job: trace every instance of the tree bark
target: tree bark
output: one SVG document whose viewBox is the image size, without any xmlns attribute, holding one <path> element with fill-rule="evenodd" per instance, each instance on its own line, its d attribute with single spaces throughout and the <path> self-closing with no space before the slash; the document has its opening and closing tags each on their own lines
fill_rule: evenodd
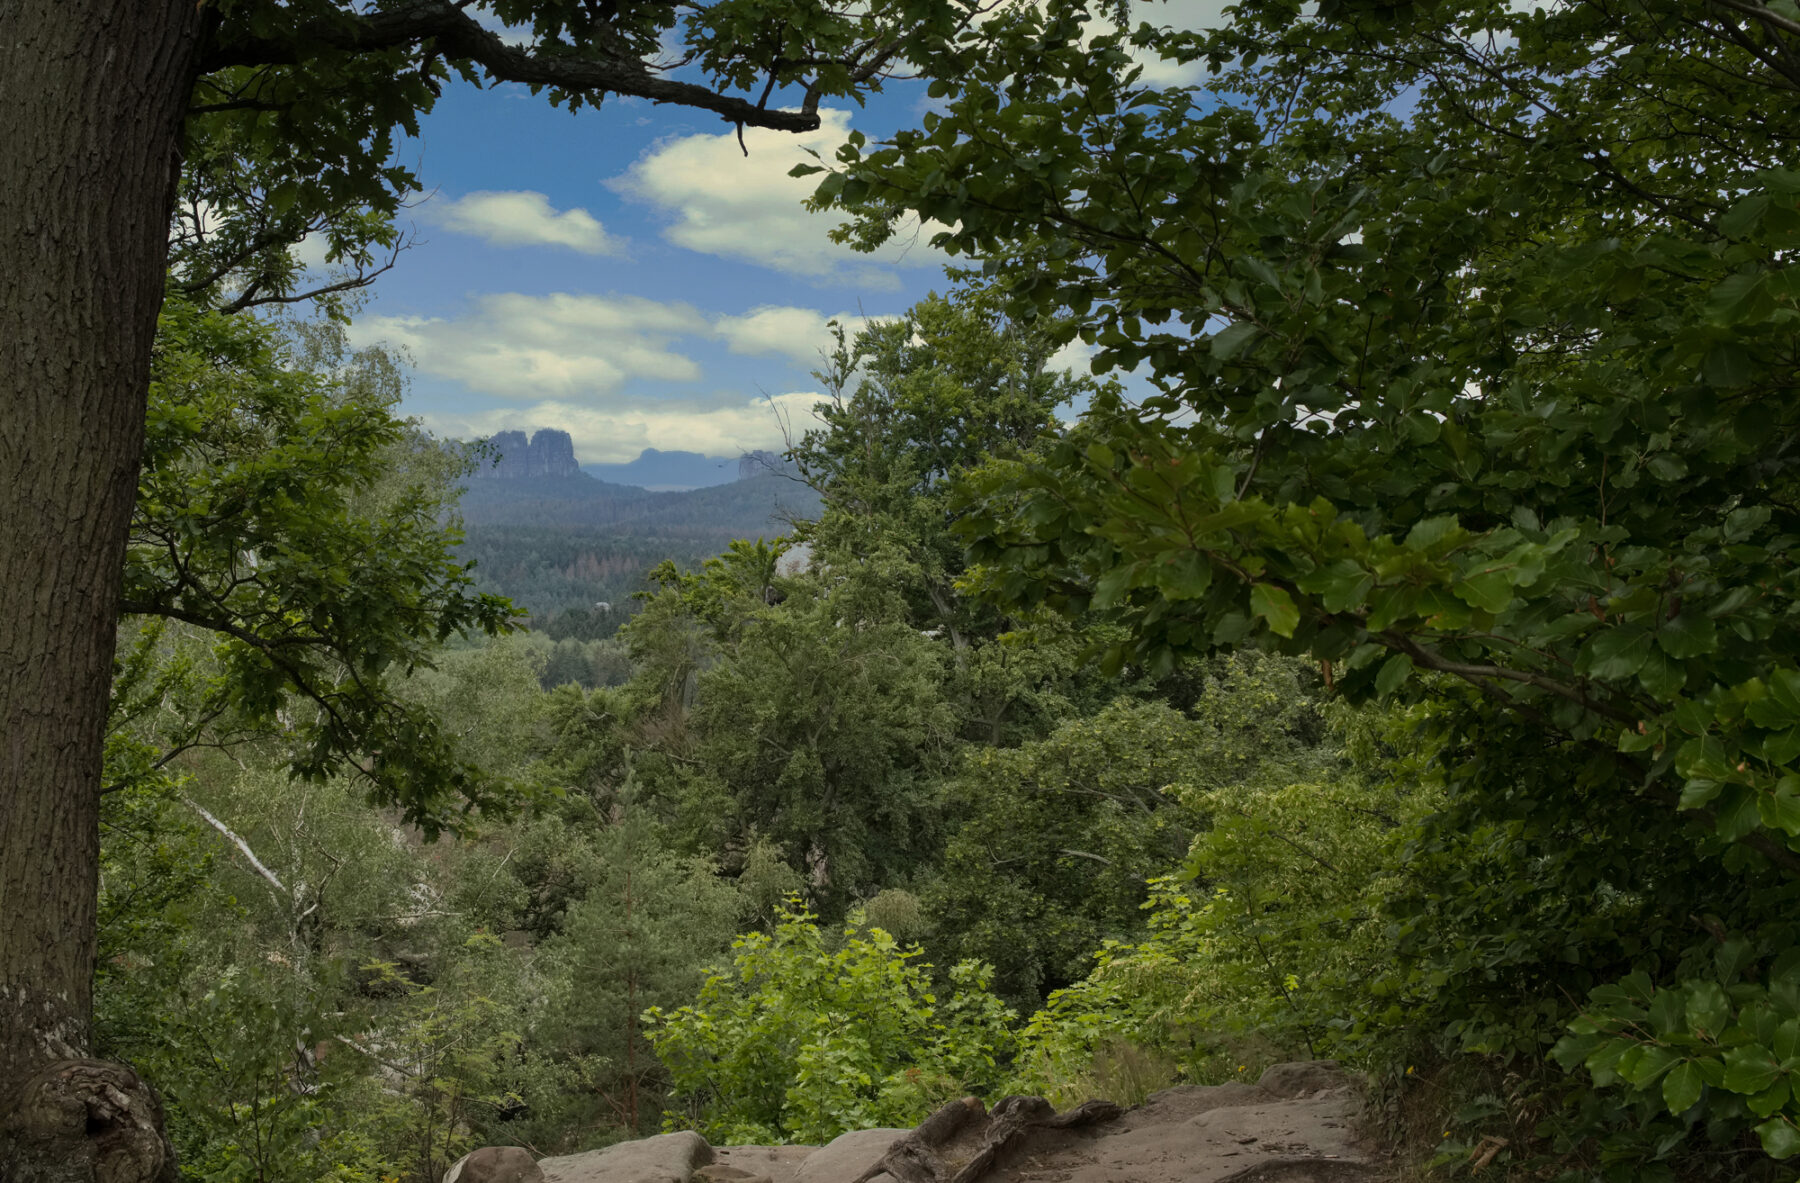
<svg viewBox="0 0 1800 1183">
<path fill-rule="evenodd" d="M 88 1061 L 95 945 L 98 799 L 123 554 L 139 465 L 151 349 L 162 295 L 168 229 L 178 171 L 183 111 L 192 82 L 202 14 L 193 0 L 9 0 L 0 27 L 0 588 L 0 917 L 0 1181 L 140 1180 L 168 1170 L 127 1130 L 159 1123 L 157 1106 L 129 1071 Z"/>
</svg>

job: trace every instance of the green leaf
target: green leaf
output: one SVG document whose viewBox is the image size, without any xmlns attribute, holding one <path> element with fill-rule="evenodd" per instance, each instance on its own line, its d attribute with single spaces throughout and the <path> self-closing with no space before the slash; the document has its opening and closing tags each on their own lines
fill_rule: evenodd
<svg viewBox="0 0 1800 1183">
<path fill-rule="evenodd" d="M 1768 1089 L 1781 1073 L 1779 1064 L 1767 1049 L 1754 1045 L 1730 1048 L 1725 1052 L 1724 1059 L 1726 1070 L 1723 1080 L 1723 1088 L 1742 1094 L 1756 1094 Z"/>
<path fill-rule="evenodd" d="M 1716 1037 L 1731 1020 L 1730 1002 L 1720 984 L 1710 979 L 1686 983 L 1686 1017 L 1691 1030 Z"/>
<path fill-rule="evenodd" d="M 1783 1077 L 1752 1097 L 1746 1102 L 1747 1106 L 1756 1116 L 1766 1118 L 1784 1107 L 1791 1098 L 1790 1080 Z"/>
<path fill-rule="evenodd" d="M 1771 1049 L 1775 1055 L 1788 1068 L 1800 1067 L 1792 1062 L 1800 1052 L 1800 1019 L 1790 1018 L 1780 1024 L 1776 1029 Z"/>
<path fill-rule="evenodd" d="M 1096 581 L 1093 602 L 1095 608 L 1105 608 L 1122 602 L 1133 587 L 1137 586 L 1142 573 L 1143 563 L 1122 563 L 1110 569 Z"/>
<path fill-rule="evenodd" d="M 1384 697 L 1390 694 L 1407 680 L 1413 672 L 1414 666 L 1410 657 L 1404 654 L 1395 654 L 1384 662 L 1376 677 L 1376 687 L 1379 694 Z"/>
<path fill-rule="evenodd" d="M 1252 586 L 1250 597 L 1250 610 L 1253 618 L 1262 617 L 1272 631 L 1283 637 L 1292 637 L 1299 620 L 1299 612 L 1288 592 L 1282 588 L 1271 584 L 1257 583 Z"/>
<path fill-rule="evenodd" d="M 1209 338 L 1209 348 L 1212 356 L 1220 361 L 1229 361 L 1252 339 L 1262 330 L 1255 324 L 1244 320 L 1232 324 Z"/>
<path fill-rule="evenodd" d="M 1298 583 L 1304 591 L 1321 596 L 1321 605 L 1327 612 L 1340 613 L 1360 607 L 1365 597 L 1374 584 L 1374 576 L 1353 560 L 1343 559 L 1311 573 Z"/>
<path fill-rule="evenodd" d="M 1755 1130 L 1765 1153 L 1777 1160 L 1785 1160 L 1800 1152 L 1800 1131 L 1791 1119 L 1784 1117 L 1775 1117 L 1756 1126 Z"/>
<path fill-rule="evenodd" d="M 1513 585 L 1507 571 L 1478 564 L 1453 584 L 1452 591 L 1460 599 L 1471 606 L 1493 613 L 1502 612 L 1510 605 L 1514 597 Z"/>
<path fill-rule="evenodd" d="M 1635 626 L 1617 626 L 1595 633 L 1584 646 L 1578 660 L 1578 668 L 1595 677 L 1621 679 L 1633 677 L 1643 669 L 1648 658 L 1650 639 L 1644 630 Z"/>
<path fill-rule="evenodd" d="M 1800 788 L 1800 777 L 1790 775 L 1781 778 L 1772 790 L 1757 793 L 1757 802 L 1760 819 L 1765 827 L 1785 833 L 1790 836 L 1800 836 L 1800 794 L 1795 791 Z"/>
<path fill-rule="evenodd" d="M 1420 520 L 1408 532 L 1405 543 L 1409 550 L 1430 551 L 1439 544 L 1447 541 L 1459 542 L 1468 535 L 1461 527 L 1455 515 L 1444 515 Z"/>
<path fill-rule="evenodd" d="M 1743 784 L 1727 784 L 1722 787 L 1717 806 L 1717 833 L 1726 840 L 1734 843 L 1758 827 L 1761 819 L 1759 800 L 1762 794 Z"/>
<path fill-rule="evenodd" d="M 1646 1088 L 1683 1059 L 1673 1049 L 1659 1045 L 1639 1045 L 1633 1050 L 1636 1054 L 1634 1063 L 1622 1056 L 1619 1065 L 1620 1076 L 1636 1087 Z"/>
<path fill-rule="evenodd" d="M 1688 1059 L 1675 1068 L 1663 1079 L 1662 1096 L 1670 1114 L 1679 1115 L 1692 1108 L 1700 1097 L 1704 1083 L 1699 1065 Z"/>
<path fill-rule="evenodd" d="M 1683 688 L 1686 678 L 1683 666 L 1647 643 L 1644 648 L 1646 656 L 1644 663 L 1638 674 L 1639 679 L 1649 693 L 1660 701 L 1671 701 Z"/>
<path fill-rule="evenodd" d="M 1743 238 L 1754 232 L 1756 226 L 1770 205 L 1771 199 L 1767 192 L 1749 193 L 1734 203 L 1719 220 L 1721 231 L 1733 238 Z M 1732 279 L 1742 278 L 1734 275 Z"/>
<path fill-rule="evenodd" d="M 1682 1032 L 1684 1025 L 1685 1009 L 1681 994 L 1674 990 L 1665 989 L 1657 993 L 1650 1003 L 1645 1013 L 1657 1035 L 1666 1036 Z"/>
<path fill-rule="evenodd" d="M 1761 751 L 1763 758 L 1778 766 L 1791 765 L 1800 755 L 1800 727 L 1794 727 L 1775 735 L 1764 736 L 1761 745 Z"/>
</svg>

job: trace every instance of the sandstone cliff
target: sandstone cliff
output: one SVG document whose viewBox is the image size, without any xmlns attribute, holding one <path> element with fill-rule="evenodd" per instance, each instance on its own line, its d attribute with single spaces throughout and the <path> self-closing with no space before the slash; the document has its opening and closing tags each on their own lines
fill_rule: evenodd
<svg viewBox="0 0 1800 1183">
<path fill-rule="evenodd" d="M 521 479 L 537 477 L 569 477 L 580 475 L 580 468 L 573 451 L 572 439 L 568 431 L 546 428 L 538 431 L 528 439 L 523 431 L 507 431 L 498 433 L 487 441 L 493 448 L 492 458 L 472 475 L 477 479 Z"/>
</svg>

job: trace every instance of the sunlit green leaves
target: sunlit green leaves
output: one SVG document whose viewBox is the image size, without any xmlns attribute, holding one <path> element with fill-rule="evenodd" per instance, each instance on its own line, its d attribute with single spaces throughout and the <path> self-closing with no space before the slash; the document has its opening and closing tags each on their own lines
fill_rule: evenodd
<svg viewBox="0 0 1800 1183">
<path fill-rule="evenodd" d="M 904 948 L 882 929 L 850 927 L 829 947 L 813 916 L 791 902 L 772 933 L 751 932 L 735 940 L 732 965 L 710 974 L 694 1004 L 669 1012 L 653 1007 L 645 1016 L 652 1042 L 681 1092 L 694 1095 L 704 1133 L 717 1142 L 824 1142 L 849 1128 L 916 1124 L 945 1101 L 996 1083 L 995 1063 L 1012 1044 L 1011 1013 L 986 991 L 990 971 L 971 962 L 950 970 L 953 993 L 939 1002 L 916 947 Z"/>
</svg>

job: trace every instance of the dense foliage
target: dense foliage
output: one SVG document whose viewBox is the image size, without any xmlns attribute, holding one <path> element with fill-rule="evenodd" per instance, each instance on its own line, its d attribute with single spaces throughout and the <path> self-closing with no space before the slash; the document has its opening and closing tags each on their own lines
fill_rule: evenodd
<svg viewBox="0 0 1800 1183">
<path fill-rule="evenodd" d="M 1800 213 L 1792 98 L 1800 82 L 1800 23 L 1786 4 L 1326 5 L 1248 2 L 1218 31 L 1101 30 L 1080 2 L 1021 8 L 925 63 L 941 108 L 887 145 L 849 144 L 818 195 L 862 215 L 854 236 L 873 242 L 907 209 L 951 227 L 938 240 L 1006 279 L 1017 308 L 1051 314 L 1098 349 L 1099 366 L 1135 367 L 1158 391 L 1138 407 L 1107 396 L 1040 460 L 992 466 L 964 508 L 981 588 L 1003 607 L 1101 613 L 1124 626 L 1112 658 L 1163 668 L 1190 654 L 1254 644 L 1312 656 L 1348 696 L 1434 701 L 1449 796 L 1410 849 L 1415 879 L 1390 901 L 1396 961 L 1359 1021 L 1506 1064 L 1546 1121 L 1522 1153 L 1568 1152 L 1561 1165 L 1634 1177 L 1681 1168 L 1746 1174 L 1800 1151 L 1793 900 L 1800 863 L 1800 675 L 1794 671 L 1792 462 Z M 1201 90 L 1146 85 L 1131 53 L 1202 63 L 1218 73 Z M 1570 1082 L 1539 1068 L 1552 1047 Z"/>
<path fill-rule="evenodd" d="M 1222 1080 L 1278 1055 L 1335 1054 L 1374 1070 L 1396 1114 L 1431 1105 L 1438 1158 L 1561 1178 L 1769 1177 L 1800 1150 L 1800 937 L 1793 920 L 1800 846 L 1800 674 L 1794 669 L 1791 452 L 1800 224 L 1792 125 L 1765 98 L 1792 94 L 1798 16 L 1761 6 L 1374 9 L 1246 3 L 1220 31 L 1177 33 L 1061 1 L 1012 9 L 919 56 L 940 100 L 921 131 L 846 147 L 820 190 L 873 242 L 910 209 L 992 276 L 841 342 L 825 371 L 825 425 L 794 448 L 821 507 L 791 540 L 737 542 L 700 564 L 665 563 L 619 636 L 529 638 L 432 657 L 419 633 L 502 622 L 426 528 L 433 495 L 374 478 L 427 464 L 390 420 L 313 379 L 287 377 L 262 347 L 195 312 L 171 363 L 205 349 L 271 400 L 265 437 L 174 417 L 153 473 L 242 539 L 142 594 L 177 622 L 139 635 L 120 668 L 105 906 L 110 954 L 106 1029 L 165 1085 L 201 1178 L 293 1142 L 294 1175 L 391 1171 L 430 1181 L 458 1148 L 484 1139 L 568 1150 L 667 1122 L 774 1140 L 916 1117 L 959 1089 L 1137 1096 L 1170 1080 Z M 216 490 L 276 488 L 331 414 L 369 433 L 368 466 L 313 519 L 259 518 Z M 369 658 L 339 650 L 365 600 L 326 576 L 369 529 L 389 529 L 445 598 L 379 618 Z M 450 775 L 427 797 L 384 769 L 426 766 L 397 746 L 371 766 L 328 726 L 379 674 L 378 701 L 425 728 Z M 1074 334 L 1156 389 L 1146 400 L 1046 364 Z M 358 676 L 297 700 L 255 696 L 272 660 L 343 664 Z M 1208 90 L 1145 86 L 1133 53 L 1209 64 Z M 453 822 L 474 840 L 443 851 L 357 802 L 369 792 L 426 829 Z M 207 603 L 229 606 L 245 635 L 214 647 L 177 627 Z M 297 598 L 266 604 L 275 573 L 293 571 Z M 221 709 L 217 686 L 248 685 L 247 711 Z M 582 685 L 538 689 L 548 661 Z M 283 775 L 348 771 L 289 790 Z M 268 1049 L 313 1046 L 303 1068 Z"/>
<path fill-rule="evenodd" d="M 604 686 L 539 688 L 563 644 L 530 634 L 414 651 L 367 684 L 473 778 L 464 800 L 433 799 L 463 840 L 445 845 L 382 789 L 360 748 L 315 767 L 294 757 L 324 703 L 288 690 L 266 715 L 230 705 L 256 618 L 225 638 L 181 620 L 131 627 L 119 674 L 103 872 L 102 1045 L 140 1065 L 167 1098 L 186 1173 L 195 1179 L 405 1179 L 431 1183 L 467 1147 L 495 1142 L 568 1152 L 673 1121 L 722 1137 L 819 1138 L 865 1122 L 912 1122 L 950 1095 L 1029 1088 L 1130 1093 L 1102 1067 L 1123 1054 L 1150 1062 L 1157 1081 L 1216 1077 L 1241 1028 L 1223 1008 L 1180 1029 L 1111 1012 L 1105 1034 L 1094 1001 L 1164 928 L 1186 897 L 1161 884 L 1170 873 L 1243 884 L 1246 900 L 1305 899 L 1289 961 L 1343 936 L 1315 913 L 1360 896 L 1336 879 L 1311 895 L 1290 890 L 1287 862 L 1256 853 L 1272 841 L 1313 842 L 1323 856 L 1363 866 L 1330 842 L 1306 837 L 1310 784 L 1362 783 L 1312 670 L 1275 656 L 1185 663 L 1165 675 L 1104 676 L 1092 654 L 1117 631 L 960 601 L 949 502 L 937 489 L 892 489 L 880 531 L 862 529 L 874 473 L 928 438 L 921 418 L 882 407 L 917 396 L 908 363 L 892 362 L 855 395 L 857 449 L 815 437 L 824 510 L 803 553 L 784 541 L 737 542 L 691 571 L 666 562 L 610 651 L 616 667 Z M 449 453 L 391 420 L 392 374 L 381 357 L 346 358 L 329 330 L 291 325 L 286 346 L 269 329 L 200 315 L 171 322 L 171 359 L 202 329 L 264 369 L 194 368 L 259 386 L 261 434 L 173 436 L 148 480 L 182 478 L 195 494 L 293 470 L 313 414 L 348 416 L 382 452 L 329 487 L 272 503 L 321 510 L 286 533 L 267 526 L 229 591 L 248 594 L 279 557 L 298 571 L 323 570 L 331 539 L 387 537 L 445 564 L 452 539 L 436 523 L 458 473 Z M 932 300 L 920 311 L 970 358 L 1019 336 L 989 300 Z M 1055 439 L 1049 409 L 1086 384 L 1042 374 L 1040 350 L 988 387 L 1048 391 L 1030 429 L 991 446 L 1014 458 Z M 1244 839 L 1237 870 L 1182 871 L 1196 835 L 1224 834 L 1281 791 L 1299 796 Z M 940 439 L 990 412 L 925 352 Z M 297 658 L 326 661 L 334 600 L 289 623 Z M 1300 1049 L 1314 1028 L 1295 1023 L 1256 1040 L 1259 1060 Z M 1247 969 L 1233 988 L 1259 1019 L 1273 1008 L 1266 981 Z M 1358 851 L 1398 839 L 1398 815 L 1345 836 Z M 1184 991 L 1191 957 L 1174 952 L 1162 995 Z M 467 596 L 468 571 L 449 564 L 445 592 Z M 991 453 L 975 448 L 955 461 L 959 476 Z M 845 345 L 873 356 L 881 333 Z M 1068 998 L 1023 1021 L 1064 985 Z"/>
<path fill-rule="evenodd" d="M 882 928 L 847 927 L 837 948 L 828 948 L 813 915 L 779 910 L 773 934 L 751 933 L 734 942 L 731 968 L 709 974 L 694 1004 L 669 1013 L 651 1009 L 652 1043 L 670 1069 L 674 1088 L 705 1100 L 696 1124 L 715 1144 L 821 1143 L 850 1130 L 911 1124 L 943 1104 L 969 1093 L 992 1094 L 1000 1086 L 1013 1039 L 1010 1012 L 987 991 L 989 972 L 977 962 L 962 962 L 948 969 L 948 994 L 941 999 L 917 948 L 905 950 Z"/>
</svg>

